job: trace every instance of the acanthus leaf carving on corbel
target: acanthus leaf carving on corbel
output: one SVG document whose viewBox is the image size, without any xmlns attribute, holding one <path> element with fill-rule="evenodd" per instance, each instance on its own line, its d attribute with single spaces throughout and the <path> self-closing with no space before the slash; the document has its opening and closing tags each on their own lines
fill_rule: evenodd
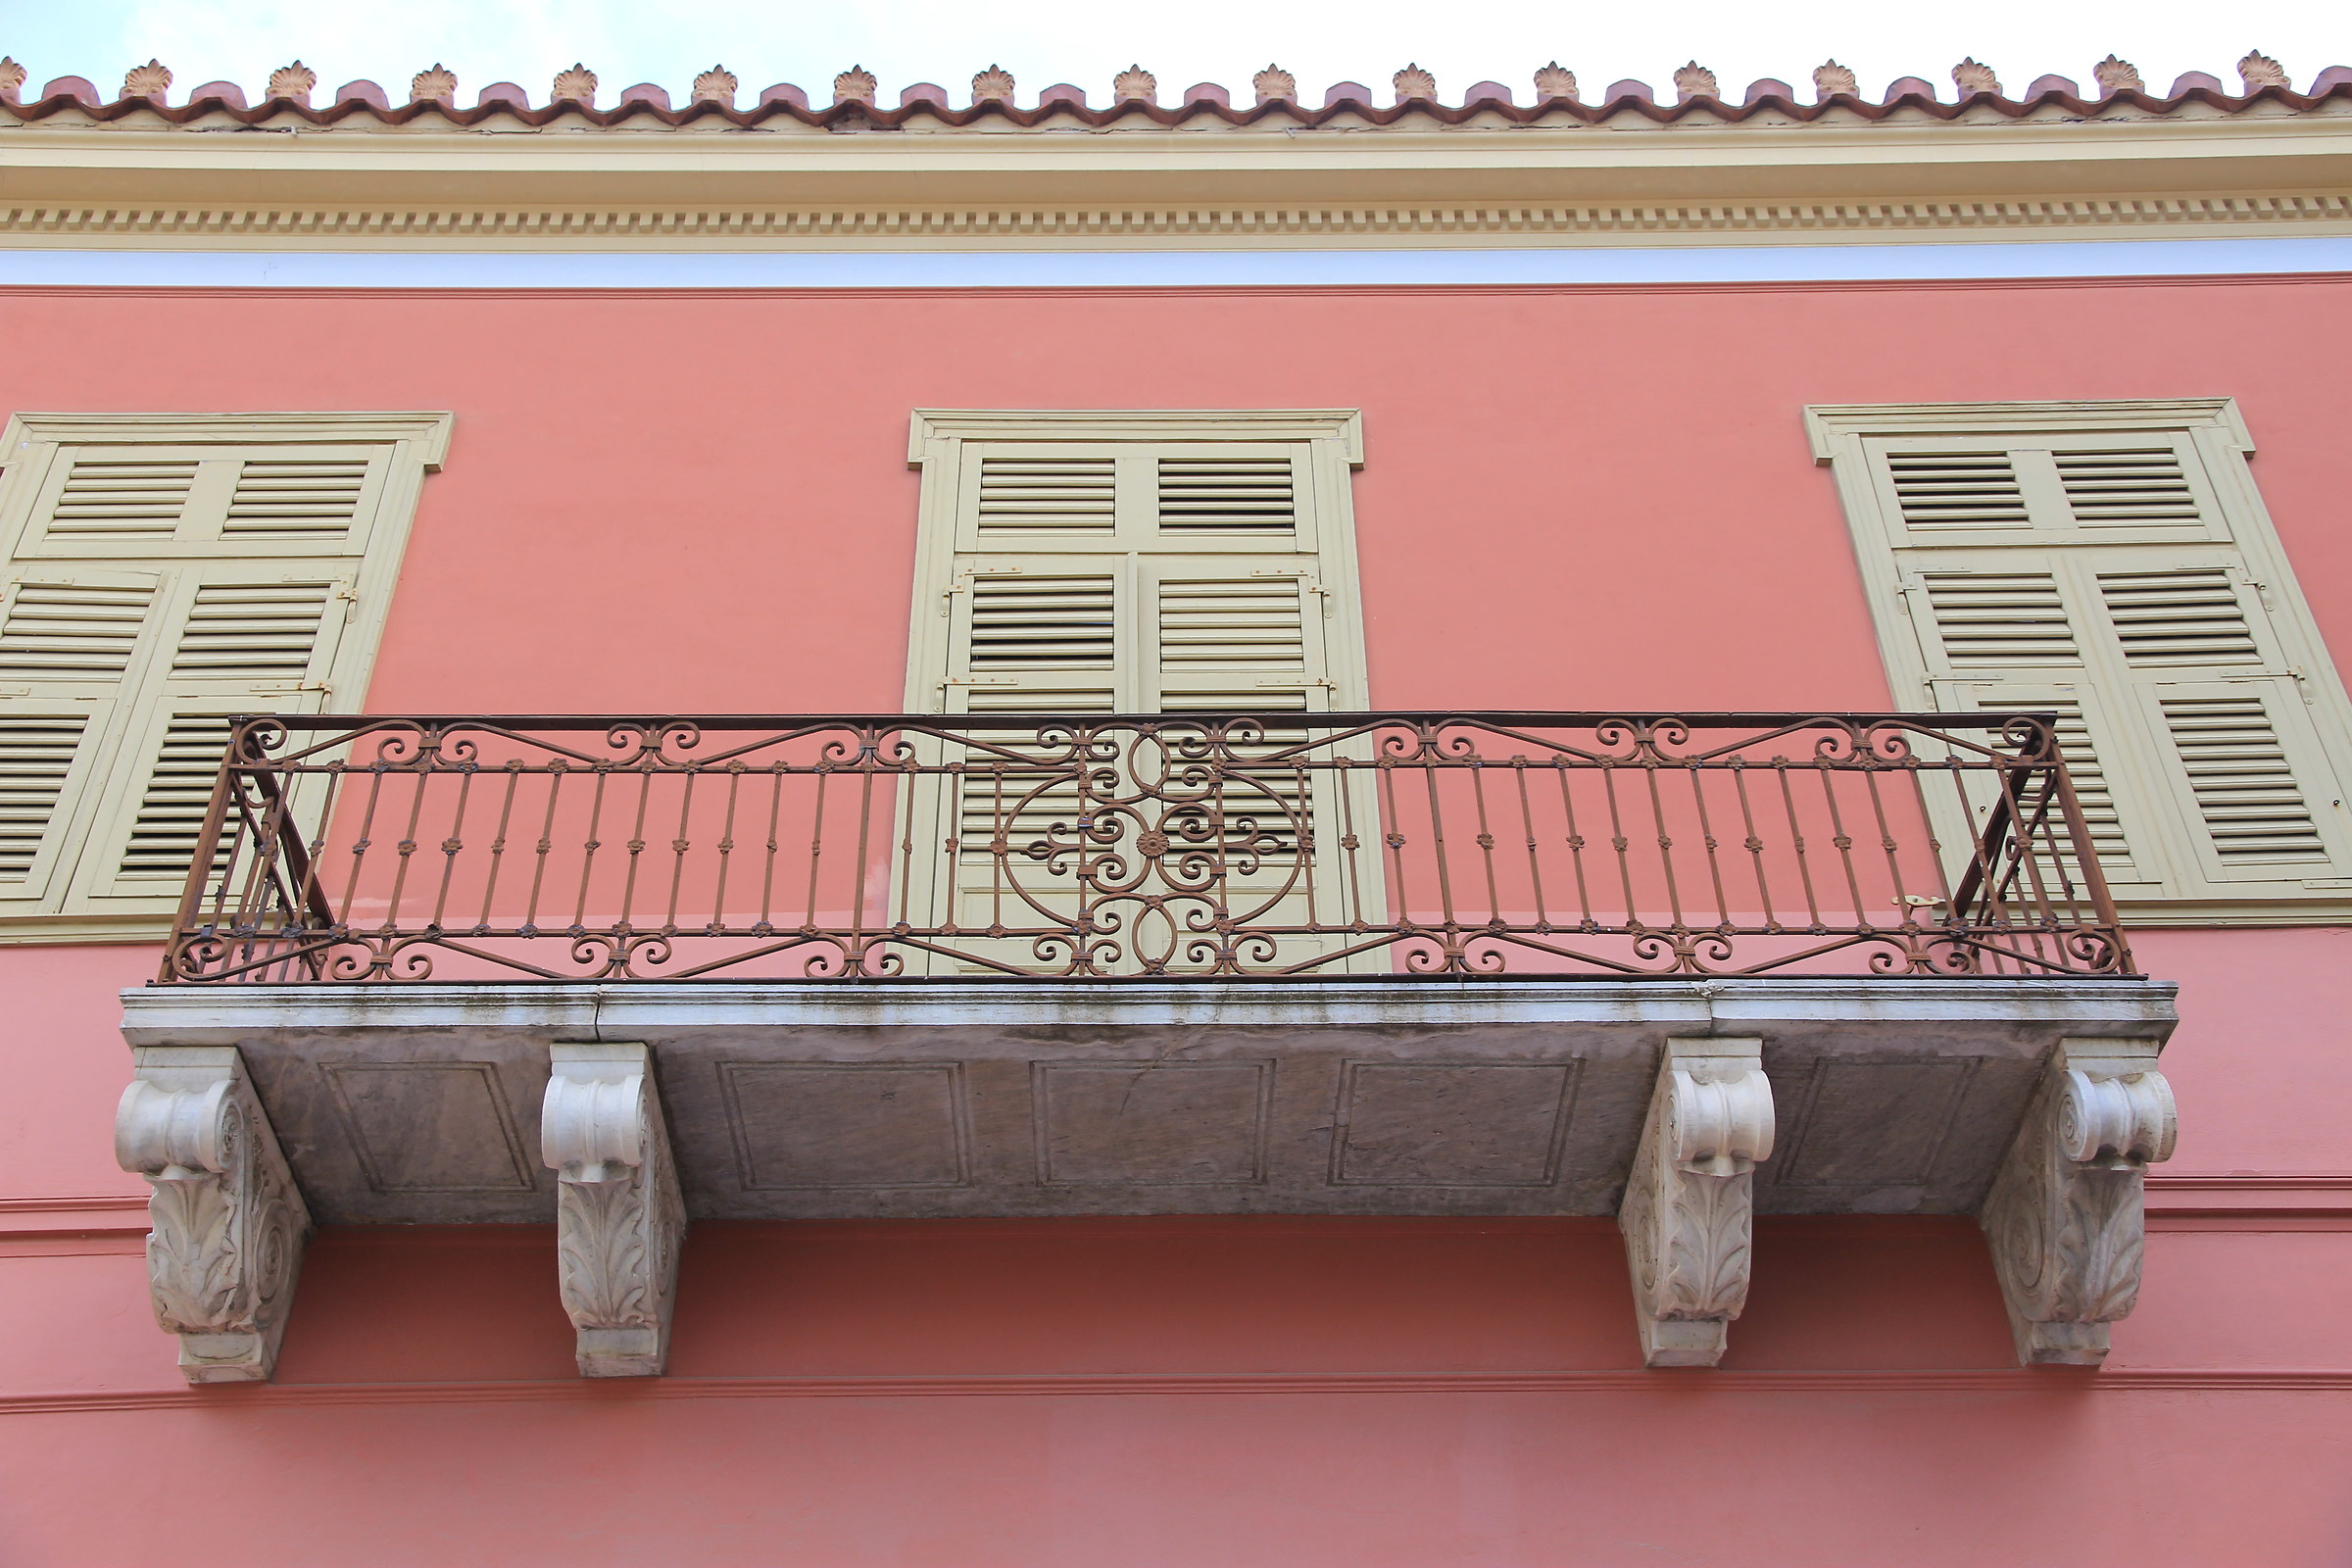
<svg viewBox="0 0 2352 1568">
<path fill-rule="evenodd" d="M 541 1118 L 542 1158 L 559 1175 L 558 1239 L 562 1299 L 576 1331 L 576 1359 L 583 1376 L 659 1376 L 665 1363 L 679 1255 L 687 1223 L 648 1049 L 640 1044 L 557 1044 L 552 1049 L 552 1071 Z"/>
<path fill-rule="evenodd" d="M 2144 1167 L 2171 1157 L 2177 1135 L 2177 1113 L 2171 1089 L 2156 1065 L 2159 1043 L 2152 1040 L 2069 1039 L 2059 1042 L 1981 1211 L 2021 1363 L 2099 1365 L 2109 1351 L 2110 1324 L 2130 1313 L 2136 1301 L 2144 1250 Z"/>
<path fill-rule="evenodd" d="M 134 1077 L 117 1105 L 116 1146 L 120 1165 L 148 1179 L 151 1229 L 146 1250 L 151 1296 L 159 1326 L 179 1340 L 179 1365 L 190 1383 L 267 1381 L 272 1371 L 313 1221 L 234 1047 L 147 1046 L 134 1049 Z"/>
<path fill-rule="evenodd" d="M 1645 1364 L 1653 1367 L 1717 1365 L 1725 1348 L 1728 1324 L 1745 1305 L 1752 1250 L 1753 1165 L 1770 1154 L 1775 1131 L 1774 1100 L 1762 1069 L 1760 1039 L 1671 1039 L 1666 1046 L 1618 1219 L 1626 1242 Z"/>
</svg>

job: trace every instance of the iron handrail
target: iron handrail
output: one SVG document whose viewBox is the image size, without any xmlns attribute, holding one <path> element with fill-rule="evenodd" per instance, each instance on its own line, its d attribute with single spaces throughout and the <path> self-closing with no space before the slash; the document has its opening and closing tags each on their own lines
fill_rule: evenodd
<svg viewBox="0 0 2352 1568">
<path fill-rule="evenodd" d="M 1354 713 L 842 715 L 259 715 L 235 720 L 160 980 L 167 983 L 899 977 L 922 974 L 1203 977 L 1354 974 L 1818 975 L 2132 975 L 2091 834 L 2045 713 L 1629 713 L 1414 710 Z"/>
</svg>

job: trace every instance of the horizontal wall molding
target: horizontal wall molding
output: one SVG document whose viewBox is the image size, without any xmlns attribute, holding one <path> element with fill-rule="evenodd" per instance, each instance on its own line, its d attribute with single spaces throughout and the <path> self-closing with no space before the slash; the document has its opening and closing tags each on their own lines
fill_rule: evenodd
<svg viewBox="0 0 2352 1568">
<path fill-rule="evenodd" d="M 1606 1218 L 1499 1216 L 1483 1217 L 1259 1215 L 1251 1216 L 1151 1215 L 1071 1220 L 1019 1217 L 948 1220 L 834 1220 L 741 1222 L 746 1230 L 770 1231 L 798 1246 L 826 1243 L 914 1243 L 1109 1236 L 1233 1235 L 1238 1226 L 1260 1232 L 1366 1235 L 1544 1238 L 1585 1230 L 1615 1231 Z M 2283 1216 L 2331 1223 L 2328 1227 L 2352 1229 L 2352 1173 L 2174 1173 L 2154 1170 L 2145 1178 L 2150 1221 L 2190 1220 L 2221 1222 L 2195 1228 L 2259 1229 L 2234 1222 Z M 0 1241 L 55 1237 L 144 1236 L 148 1200 L 143 1194 L 0 1198 Z M 553 1227 L 502 1226 L 346 1226 L 331 1230 L 337 1246 L 547 1246 Z M 1922 1225 L 1966 1225 L 1966 1216 L 1840 1215 L 1774 1215 L 1758 1220 L 1763 1234 L 1914 1235 Z"/>
<path fill-rule="evenodd" d="M 578 1380 L 392 1384 L 272 1384 L 0 1396 L 0 1416 L 171 1410 L 241 1410 L 428 1404 L 552 1403 L 601 1405 L 710 1399 L 1157 1396 L 1260 1396 L 1574 1395 L 1668 1394 L 1680 1398 L 1706 1396 L 1992 1394 L 2038 1397 L 2143 1393 L 2352 1393 L 2352 1369 L 2113 1369 L 2012 1367 L 2000 1368 L 1788 1371 L 1528 1371 L 1330 1374 L 1067 1374 L 1061 1375 L 704 1378 L 671 1376 L 617 1385 Z"/>
</svg>

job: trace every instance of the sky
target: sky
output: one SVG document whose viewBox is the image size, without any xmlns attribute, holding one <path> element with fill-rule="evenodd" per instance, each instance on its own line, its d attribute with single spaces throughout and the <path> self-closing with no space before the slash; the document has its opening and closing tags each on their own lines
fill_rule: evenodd
<svg viewBox="0 0 2352 1568">
<path fill-rule="evenodd" d="M 1340 79 L 1368 83 L 1385 102 L 1392 74 L 1410 61 L 1433 72 L 1447 102 L 1476 79 L 1498 79 L 1528 99 L 1533 70 L 1553 59 L 1575 71 L 1587 98 L 1629 75 L 1670 92 L 1673 69 L 1692 58 L 1716 71 L 1728 97 L 1756 77 L 1782 77 L 1810 97 L 1810 70 L 1834 55 L 1874 96 L 1894 76 L 1921 75 L 1949 95 L 1949 68 L 1967 55 L 1992 66 L 2012 93 L 2046 72 L 2090 85 L 2092 66 L 2111 51 L 2135 64 L 2155 92 L 2183 71 L 2203 70 L 2235 86 L 2234 62 L 2255 47 L 2280 61 L 2299 87 L 2327 66 L 2352 62 L 2352 17 L 2340 0 L 2137 0 L 2130 5 L 2063 0 L 1982 0 L 1957 6 L 1885 0 L 1683 0 L 1673 4 L 1575 6 L 1552 0 L 1488 0 L 1434 8 L 1423 0 L 1205 0 L 1148 6 L 1090 0 L 826 0 L 822 5 L 710 0 L 0 0 L 0 48 L 28 70 L 27 96 L 55 75 L 85 75 L 111 97 L 127 68 L 157 57 L 174 73 L 173 100 L 205 80 L 232 79 L 256 99 L 270 70 L 298 57 L 319 74 L 319 100 L 341 82 L 367 76 L 403 98 L 410 75 L 438 61 L 458 74 L 462 105 L 492 80 L 516 80 L 541 102 L 556 72 L 578 61 L 599 74 L 602 104 L 639 80 L 662 84 L 680 102 L 696 73 L 722 63 L 739 76 L 746 101 L 773 81 L 795 81 L 823 103 L 834 73 L 859 63 L 878 76 L 886 105 L 912 81 L 940 82 L 961 103 L 973 73 L 995 63 L 1013 73 L 1023 104 L 1052 82 L 1074 82 L 1102 104 L 1115 73 L 1136 62 L 1156 74 L 1163 102 L 1198 80 L 1223 83 L 1245 102 L 1251 74 L 1271 62 L 1293 72 L 1307 102 Z"/>
</svg>

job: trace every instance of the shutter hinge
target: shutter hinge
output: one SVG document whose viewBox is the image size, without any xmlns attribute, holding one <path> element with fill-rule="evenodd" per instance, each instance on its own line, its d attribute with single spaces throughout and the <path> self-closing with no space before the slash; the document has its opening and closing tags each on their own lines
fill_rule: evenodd
<svg viewBox="0 0 2352 1568">
<path fill-rule="evenodd" d="M 279 681 L 279 682 L 253 682 L 248 689 L 252 694 L 284 694 L 304 692 L 329 693 L 332 689 L 329 682 L 317 682 Z"/>
<path fill-rule="evenodd" d="M 346 623 L 350 622 L 356 615 L 360 596 L 355 584 L 346 583 L 338 586 L 333 597 L 344 603 Z"/>
</svg>

